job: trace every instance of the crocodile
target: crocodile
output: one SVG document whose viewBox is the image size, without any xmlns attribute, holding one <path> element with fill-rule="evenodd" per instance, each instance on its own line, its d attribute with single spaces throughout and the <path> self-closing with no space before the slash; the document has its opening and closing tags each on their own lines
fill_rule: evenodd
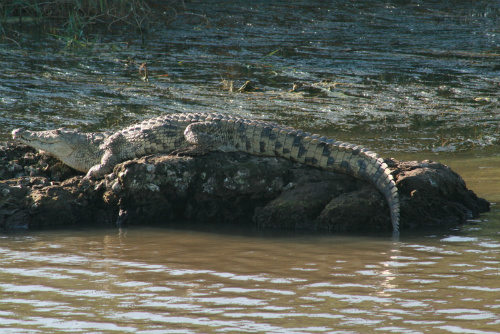
<svg viewBox="0 0 500 334">
<path fill-rule="evenodd" d="M 387 165 L 375 152 L 361 146 L 340 141 L 270 122 L 240 118 L 236 116 L 212 113 L 181 113 L 165 115 L 145 120 L 113 133 L 82 133 L 64 128 L 45 131 L 30 131 L 16 128 L 12 133 L 14 139 L 20 142 L 53 155 L 72 168 L 85 173 L 87 179 L 99 179 L 112 172 L 115 165 L 124 161 L 152 154 L 188 151 L 198 154 L 210 151 L 235 152 L 237 151 L 259 156 L 280 157 L 325 170 L 344 173 L 370 182 L 379 190 L 388 203 L 393 230 L 397 234 L 399 230 L 400 204 L 398 189 Z"/>
</svg>

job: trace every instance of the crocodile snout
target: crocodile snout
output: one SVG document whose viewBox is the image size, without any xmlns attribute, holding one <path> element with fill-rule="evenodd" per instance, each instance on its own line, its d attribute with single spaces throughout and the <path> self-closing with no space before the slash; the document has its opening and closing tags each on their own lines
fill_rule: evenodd
<svg viewBox="0 0 500 334">
<path fill-rule="evenodd" d="M 13 139 L 17 139 L 22 138 L 22 135 L 25 131 L 25 129 L 21 128 L 17 128 L 19 129 L 16 129 L 12 131 L 12 135 Z"/>
</svg>

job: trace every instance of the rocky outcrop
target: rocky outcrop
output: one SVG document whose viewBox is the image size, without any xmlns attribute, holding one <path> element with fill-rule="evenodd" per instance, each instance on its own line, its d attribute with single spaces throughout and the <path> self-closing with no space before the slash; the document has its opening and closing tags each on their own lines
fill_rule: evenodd
<svg viewBox="0 0 500 334">
<path fill-rule="evenodd" d="M 53 158 L 23 145 L 10 144 L 0 146 L 0 227 L 4 229 L 37 227 L 55 225 L 98 226 L 120 224 L 136 225 L 157 224 L 168 225 L 175 222 L 225 223 L 243 225 L 251 224 L 266 228 L 281 228 L 326 230 L 391 230 L 388 204 L 382 195 L 371 184 L 348 175 L 324 171 L 280 158 L 257 157 L 243 153 L 211 153 L 195 157 L 181 157 L 158 154 L 124 162 L 115 167 L 113 173 L 98 181 L 84 180 L 82 175 Z M 431 161 L 405 162 L 385 159 L 395 177 L 401 200 L 401 229 L 462 223 L 489 209 L 489 203 L 468 190 L 462 178 L 448 167 Z"/>
</svg>

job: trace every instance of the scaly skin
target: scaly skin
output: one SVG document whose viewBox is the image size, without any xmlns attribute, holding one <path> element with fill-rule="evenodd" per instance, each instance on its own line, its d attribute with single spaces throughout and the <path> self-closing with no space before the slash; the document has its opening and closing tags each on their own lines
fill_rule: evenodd
<svg viewBox="0 0 500 334">
<path fill-rule="evenodd" d="M 273 123 L 239 118 L 228 115 L 205 113 L 171 114 L 146 120 L 128 127 L 111 135 L 104 133 L 81 133 L 63 129 L 33 132 L 20 129 L 13 130 L 13 138 L 21 142 L 54 155 L 68 165 L 87 174 L 86 178 L 100 178 L 111 172 L 117 163 L 155 153 L 165 153 L 188 148 L 194 145 L 199 150 L 217 150 L 227 152 L 238 151 L 260 156 L 277 156 L 326 170 L 345 173 L 369 181 L 383 194 L 389 205 L 393 229 L 397 233 L 399 226 L 400 205 L 398 190 L 388 167 L 376 153 L 356 145 L 337 141 Z"/>
</svg>

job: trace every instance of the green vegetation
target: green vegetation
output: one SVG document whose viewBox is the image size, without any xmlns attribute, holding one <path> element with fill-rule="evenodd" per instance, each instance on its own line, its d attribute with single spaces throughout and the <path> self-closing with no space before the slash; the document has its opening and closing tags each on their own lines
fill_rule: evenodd
<svg viewBox="0 0 500 334">
<path fill-rule="evenodd" d="M 88 42 L 86 35 L 91 31 L 103 29 L 109 32 L 118 27 L 134 30 L 142 35 L 154 24 L 166 22 L 176 16 L 177 10 L 184 10 L 184 1 L 180 0 L 163 1 L 159 0 L 2 0 L 0 4 L 0 36 L 10 39 L 9 32 L 13 30 L 34 29 L 47 33 L 67 41 L 67 46 L 82 46 Z"/>
</svg>

